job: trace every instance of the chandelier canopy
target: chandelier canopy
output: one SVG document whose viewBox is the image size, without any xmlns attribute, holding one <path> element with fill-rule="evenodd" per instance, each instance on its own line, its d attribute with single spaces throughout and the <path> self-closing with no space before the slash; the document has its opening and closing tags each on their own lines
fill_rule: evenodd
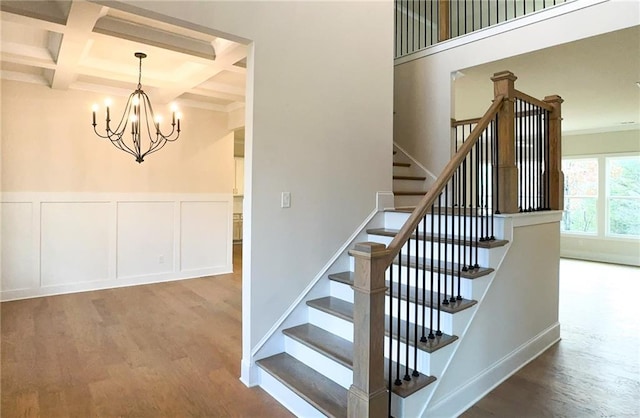
<svg viewBox="0 0 640 418">
<path fill-rule="evenodd" d="M 105 102 L 106 112 L 106 122 L 105 135 L 100 134 L 97 129 L 96 117 L 97 105 L 93 106 L 93 124 L 94 131 L 99 137 L 109 139 L 115 147 L 134 156 L 139 164 L 144 161 L 144 157 L 163 148 L 167 142 L 172 142 L 178 139 L 181 130 L 180 125 L 181 114 L 177 112 L 175 104 L 172 108 L 171 132 L 165 134 L 160 130 L 161 117 L 154 114 L 150 99 L 142 89 L 141 81 L 142 65 L 142 59 L 148 57 L 145 53 L 137 52 L 133 55 L 139 59 L 139 76 L 137 89 L 129 95 L 124 112 L 116 128 L 112 130 L 110 115 L 110 102 L 108 98 Z M 130 122 L 130 139 L 125 135 Z"/>
</svg>

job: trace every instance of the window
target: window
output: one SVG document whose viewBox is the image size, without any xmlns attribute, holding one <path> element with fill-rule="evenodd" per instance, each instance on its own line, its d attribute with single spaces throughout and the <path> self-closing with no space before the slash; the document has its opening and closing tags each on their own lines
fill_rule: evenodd
<svg viewBox="0 0 640 418">
<path fill-rule="evenodd" d="M 561 226 L 561 230 L 565 232 L 588 234 L 597 234 L 598 230 L 598 213 L 597 209 L 598 197 L 598 158 L 584 158 L 582 159 L 563 159 L 563 170 L 565 178 L 565 210 Z"/>
<path fill-rule="evenodd" d="M 607 167 L 606 176 L 607 198 L 607 235 L 613 235 L 631 237 L 636 237 L 640 236 L 640 157 L 636 156 L 627 156 L 625 157 L 610 157 L 606 158 Z"/>
</svg>

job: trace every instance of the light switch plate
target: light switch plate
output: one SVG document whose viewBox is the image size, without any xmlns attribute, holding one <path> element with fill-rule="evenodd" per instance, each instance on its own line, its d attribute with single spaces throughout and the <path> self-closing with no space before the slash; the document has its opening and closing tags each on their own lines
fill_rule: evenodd
<svg viewBox="0 0 640 418">
<path fill-rule="evenodd" d="M 290 208 L 291 204 L 291 193 L 289 192 L 282 192 L 281 199 L 281 208 Z"/>
</svg>

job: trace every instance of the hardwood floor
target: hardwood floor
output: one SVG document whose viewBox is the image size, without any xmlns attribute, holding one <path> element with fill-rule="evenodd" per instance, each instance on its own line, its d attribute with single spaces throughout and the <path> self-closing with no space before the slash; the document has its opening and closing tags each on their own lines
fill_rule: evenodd
<svg viewBox="0 0 640 418">
<path fill-rule="evenodd" d="M 636 299 L 640 292 L 640 268 L 628 267 L 562 259 L 561 264 L 560 279 L 560 316 L 562 340 L 491 392 L 462 416 L 466 418 L 507 417 L 640 417 L 640 305 Z"/>
<path fill-rule="evenodd" d="M 259 388 L 247 388 L 238 380 L 241 349 L 241 297 L 240 256 L 236 253 L 236 274 L 174 282 L 1 303 L 1 417 L 288 417 L 290 413 Z M 505 417 L 640 417 L 640 304 L 633 301 L 640 292 L 640 269 L 569 260 L 561 260 L 561 306 L 562 340 L 493 391 L 464 414 L 464 418 Z"/>
<path fill-rule="evenodd" d="M 290 413 L 260 388 L 247 388 L 238 380 L 241 351 L 241 305 L 240 246 L 234 246 L 236 274 L 173 282 L 1 303 L 1 417 L 6 418 L 23 417 L 288 417 Z"/>
</svg>

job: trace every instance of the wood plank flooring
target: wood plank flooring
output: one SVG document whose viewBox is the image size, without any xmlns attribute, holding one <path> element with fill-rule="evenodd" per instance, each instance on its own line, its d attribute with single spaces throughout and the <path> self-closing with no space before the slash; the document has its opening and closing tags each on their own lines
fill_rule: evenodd
<svg viewBox="0 0 640 418">
<path fill-rule="evenodd" d="M 240 246 L 234 246 L 235 274 L 181 281 L 1 303 L 1 416 L 5 418 L 24 417 L 289 417 L 290 413 L 260 388 L 247 388 L 238 380 L 241 351 L 241 303 Z"/>
<path fill-rule="evenodd" d="M 468 418 L 505 417 L 566 417 L 575 418 L 598 417 L 640 417 L 640 304 L 636 301 L 640 291 L 640 268 L 629 267 L 563 259 L 560 272 L 560 316 L 562 340 L 492 391 L 461 417 Z"/>
<path fill-rule="evenodd" d="M 158 284 L 1 303 L 1 417 L 287 417 L 292 415 L 259 388 L 247 388 L 238 380 L 241 351 L 241 299 L 240 254 L 235 254 L 236 274 Z M 464 418 L 507 417 L 640 417 L 640 304 L 633 302 L 640 292 L 640 269 L 569 260 L 561 260 L 561 319 L 563 340 L 502 384 L 464 414 Z"/>
</svg>

